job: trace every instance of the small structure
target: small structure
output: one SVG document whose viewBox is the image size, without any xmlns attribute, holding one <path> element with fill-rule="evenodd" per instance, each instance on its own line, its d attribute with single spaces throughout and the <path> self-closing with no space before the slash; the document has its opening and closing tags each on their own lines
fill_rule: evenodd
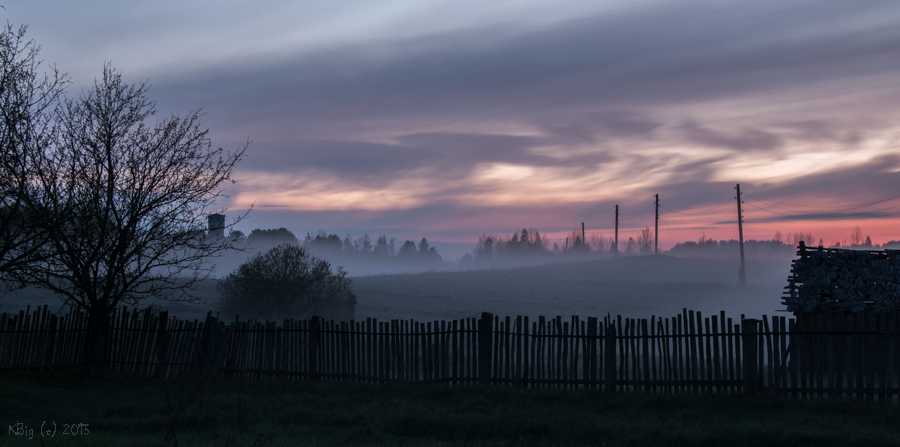
<svg viewBox="0 0 900 447">
<path fill-rule="evenodd" d="M 888 312 L 900 309 L 900 250 L 870 250 L 828 249 L 821 247 L 808 249 L 802 240 L 798 247 L 798 258 L 794 260 L 783 300 L 788 310 L 797 315 L 830 311 L 857 312 Z"/>
<path fill-rule="evenodd" d="M 225 236 L 224 232 L 225 226 L 225 215 L 216 213 L 218 214 L 214 214 L 208 215 L 208 228 L 207 237 L 213 239 L 221 239 Z"/>
</svg>

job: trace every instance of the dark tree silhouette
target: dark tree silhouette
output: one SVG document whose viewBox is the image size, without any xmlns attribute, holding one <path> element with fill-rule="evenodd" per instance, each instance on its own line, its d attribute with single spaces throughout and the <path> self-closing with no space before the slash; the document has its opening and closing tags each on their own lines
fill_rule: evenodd
<svg viewBox="0 0 900 447">
<path fill-rule="evenodd" d="M 471 254 L 473 260 L 480 262 L 495 258 L 499 261 L 525 257 L 532 257 L 550 253 L 544 245 L 544 240 L 536 229 L 523 228 L 521 231 L 514 232 L 510 238 L 496 237 L 492 235 L 484 235 L 480 236 L 475 248 Z"/>
<path fill-rule="evenodd" d="M 625 249 L 625 253 L 629 254 L 633 254 L 636 253 L 637 249 L 637 245 L 635 240 L 633 237 L 629 237 L 627 243 L 626 241 Z"/>
<path fill-rule="evenodd" d="M 44 260 L 28 271 L 29 282 L 52 291 L 88 313 L 89 336 L 86 347 L 89 362 L 95 367 L 105 365 L 105 350 L 110 315 L 120 303 L 134 304 L 147 297 L 175 300 L 192 300 L 191 287 L 212 272 L 209 257 L 232 247 L 230 238 L 206 238 L 203 232 L 208 215 L 222 193 L 221 184 L 233 182 L 232 171 L 246 149 L 246 145 L 231 153 L 212 148 L 206 130 L 200 129 L 200 111 L 190 111 L 184 118 L 175 115 L 152 124 L 147 122 L 155 112 L 154 105 L 146 96 L 148 86 L 144 83 L 131 85 L 124 82 L 120 73 L 105 65 L 101 79 L 77 100 L 66 100 L 57 116 L 60 128 L 58 142 L 48 150 L 39 167 L 41 201 L 40 214 L 31 224 L 46 231 L 52 231 L 52 238 L 39 249 Z"/>
<path fill-rule="evenodd" d="M 373 254 L 380 257 L 395 256 L 395 251 L 394 240 L 393 238 L 388 242 L 386 235 L 380 235 L 376 240 L 375 246 L 373 250 Z"/>
<path fill-rule="evenodd" d="M 316 253 L 321 253 L 333 255 L 341 253 L 342 249 L 342 242 L 339 236 L 335 234 L 327 235 L 324 230 L 320 230 L 313 238 L 308 232 L 304 241 L 304 245 L 312 251 Z"/>
<path fill-rule="evenodd" d="M 247 238 L 247 243 L 257 248 L 263 247 L 265 249 L 286 243 L 299 244 L 299 242 L 295 235 L 284 227 L 276 229 L 253 229 Z"/>
<path fill-rule="evenodd" d="M 524 241 L 520 241 L 519 236 L 519 232 L 514 232 L 510 239 L 503 244 L 503 250 L 502 250 L 505 255 L 509 255 L 514 256 L 518 255 L 520 251 L 523 247 L 523 242 L 527 242 L 527 235 L 526 233 Z"/>
<path fill-rule="evenodd" d="M 438 253 L 435 247 L 430 247 L 430 245 L 426 238 L 423 238 L 420 242 L 418 248 L 418 253 L 421 259 L 422 259 L 426 262 L 441 262 L 441 257 Z"/>
<path fill-rule="evenodd" d="M 422 266 L 441 261 L 441 257 L 436 248 L 431 246 L 427 239 L 418 243 L 408 240 L 398 245 L 396 240 L 383 234 L 372 238 L 367 233 L 354 240 L 351 234 L 347 233 L 343 240 L 336 234 L 330 234 L 324 230 L 318 230 L 314 238 L 311 233 L 307 235 L 302 245 L 313 255 L 344 266 L 349 270 L 355 272 L 389 271 L 393 268 L 408 269 L 416 269 Z"/>
<path fill-rule="evenodd" d="M 370 236 L 366 232 L 353 244 L 358 252 L 364 255 L 368 255 L 372 253 L 373 249 Z"/>
<path fill-rule="evenodd" d="M 578 254 L 590 252 L 590 246 L 582 238 L 582 233 L 580 229 L 573 229 L 569 234 L 570 245 L 568 248 L 569 252 Z"/>
<path fill-rule="evenodd" d="M 533 230 L 533 238 L 531 242 L 530 247 L 531 252 L 538 254 L 542 254 L 547 250 L 544 246 L 543 240 L 540 234 L 537 230 Z"/>
<path fill-rule="evenodd" d="M 22 26 L 16 30 L 9 23 L 0 32 L 0 278 L 12 285 L 21 270 L 36 260 L 40 252 L 35 249 L 44 243 L 50 232 L 32 226 L 36 190 L 32 187 L 37 179 L 36 164 L 39 155 L 50 145 L 53 131 L 52 114 L 67 82 L 66 77 L 52 67 L 43 76 L 39 74 L 40 62 L 38 58 L 40 46 L 25 37 L 27 27 Z"/>
<path fill-rule="evenodd" d="M 483 234 L 479 239 L 474 250 L 474 258 L 476 261 L 483 262 L 491 260 L 494 258 L 494 237 L 491 235 L 487 235 Z"/>
<path fill-rule="evenodd" d="M 418 254 L 418 251 L 414 242 L 407 239 L 398 251 L 397 256 L 404 258 L 412 257 Z"/>
<path fill-rule="evenodd" d="M 225 310 L 255 317 L 271 317 L 272 321 L 280 317 L 302 317 L 314 306 L 323 302 L 355 304 L 351 281 L 340 266 L 333 273 L 330 264 L 309 254 L 306 248 L 291 244 L 283 244 L 256 255 L 220 281 L 217 286 L 222 306 Z"/>
</svg>

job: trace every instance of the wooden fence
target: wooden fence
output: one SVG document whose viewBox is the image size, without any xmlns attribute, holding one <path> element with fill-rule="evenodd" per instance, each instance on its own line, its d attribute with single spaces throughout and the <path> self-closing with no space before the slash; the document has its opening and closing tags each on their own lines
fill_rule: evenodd
<svg viewBox="0 0 900 447">
<path fill-rule="evenodd" d="M 645 319 L 558 317 L 554 318 L 500 317 L 485 313 L 481 318 L 426 322 L 368 319 L 361 321 L 286 320 L 281 322 L 236 321 L 226 324 L 208 315 L 205 321 L 184 321 L 166 314 L 123 309 L 114 314 L 107 352 L 109 367 L 159 378 L 181 377 L 193 374 L 209 374 L 222 378 L 349 379 L 370 382 L 435 382 L 451 384 L 502 384 L 532 388 L 593 388 L 611 391 L 666 393 L 784 393 L 798 397 L 850 395 L 889 401 L 900 394 L 896 314 L 809 314 L 798 320 L 778 316 L 734 321 L 723 313 L 707 317 L 687 309 L 675 317 Z M 0 369 L 15 370 L 83 364 L 86 317 L 76 310 L 60 317 L 43 309 L 0 315 Z"/>
</svg>

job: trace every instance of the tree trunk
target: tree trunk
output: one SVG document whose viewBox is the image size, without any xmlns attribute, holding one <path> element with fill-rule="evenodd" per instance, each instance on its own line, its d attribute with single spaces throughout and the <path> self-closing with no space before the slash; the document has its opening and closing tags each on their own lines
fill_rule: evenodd
<svg viewBox="0 0 900 447">
<path fill-rule="evenodd" d="M 94 370 L 102 369 L 107 366 L 106 352 L 108 336 L 110 328 L 110 314 L 111 309 L 105 306 L 88 309 L 88 333 L 85 342 L 85 357 L 88 365 Z"/>
</svg>

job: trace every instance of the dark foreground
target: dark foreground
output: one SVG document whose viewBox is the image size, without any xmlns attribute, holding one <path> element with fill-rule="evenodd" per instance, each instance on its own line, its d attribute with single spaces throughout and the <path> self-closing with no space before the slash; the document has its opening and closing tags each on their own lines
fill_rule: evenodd
<svg viewBox="0 0 900 447">
<path fill-rule="evenodd" d="M 9 446 L 370 446 L 644 446 L 648 445 L 735 446 L 795 446 L 802 445 L 865 446 L 900 445 L 900 407 L 896 404 L 880 404 L 854 400 L 825 399 L 810 401 L 787 401 L 776 398 L 733 396 L 658 396 L 627 394 L 608 395 L 590 391 L 522 390 L 506 387 L 481 388 L 420 385 L 364 385 L 342 382 L 220 381 L 205 384 L 155 381 L 123 373 L 106 372 L 94 377 L 81 368 L 0 374 L 0 445 Z M 52 438 L 48 433 L 54 421 L 57 429 Z"/>
</svg>

